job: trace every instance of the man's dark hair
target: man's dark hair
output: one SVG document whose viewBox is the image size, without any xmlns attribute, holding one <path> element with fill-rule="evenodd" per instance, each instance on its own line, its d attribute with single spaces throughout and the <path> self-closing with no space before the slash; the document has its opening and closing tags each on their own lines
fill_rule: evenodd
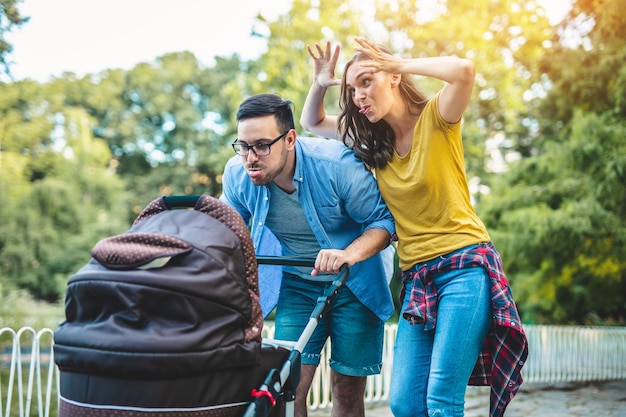
<svg viewBox="0 0 626 417">
<path fill-rule="evenodd" d="M 283 99 L 278 94 L 259 94 L 248 98 L 241 103 L 237 112 L 237 122 L 250 118 L 265 116 L 270 115 L 274 115 L 278 126 L 281 131 L 286 131 L 295 128 L 293 113 L 292 109 L 293 105 L 292 101 Z"/>
</svg>

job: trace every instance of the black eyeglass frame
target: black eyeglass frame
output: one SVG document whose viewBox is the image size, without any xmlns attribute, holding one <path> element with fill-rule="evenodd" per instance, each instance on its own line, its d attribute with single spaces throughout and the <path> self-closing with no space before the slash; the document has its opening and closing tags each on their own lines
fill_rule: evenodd
<svg viewBox="0 0 626 417">
<path fill-rule="evenodd" d="M 270 155 L 271 151 L 271 146 L 277 142 L 285 136 L 291 129 L 286 131 L 268 143 L 259 143 L 250 145 L 240 142 L 238 137 L 230 144 L 237 155 L 244 156 L 248 156 L 249 152 L 252 151 L 258 157 Z M 259 147 L 267 147 L 267 153 L 259 153 L 255 148 L 259 149 Z"/>
</svg>

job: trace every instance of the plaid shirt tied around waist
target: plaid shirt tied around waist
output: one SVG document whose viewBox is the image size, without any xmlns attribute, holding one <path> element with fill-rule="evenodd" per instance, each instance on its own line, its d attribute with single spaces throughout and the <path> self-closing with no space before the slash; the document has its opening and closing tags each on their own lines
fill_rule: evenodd
<svg viewBox="0 0 626 417">
<path fill-rule="evenodd" d="M 491 326 L 467 385 L 490 386 L 490 417 L 499 417 L 503 415 L 506 408 L 517 392 L 523 381 L 521 371 L 528 354 L 528 344 L 510 288 L 508 281 L 503 271 L 500 255 L 490 241 L 471 246 L 466 249 L 455 252 L 447 258 L 440 258 L 416 265 L 402 274 L 403 282 L 419 280 L 422 285 L 413 285 L 407 307 L 402 316 L 412 324 L 423 323 L 425 332 L 436 328 L 438 300 L 437 290 L 432 279 L 432 274 L 446 271 L 477 267 L 485 268 L 490 278 L 492 311 L 493 317 Z M 400 300 L 404 299 L 405 291 L 403 286 Z"/>
</svg>

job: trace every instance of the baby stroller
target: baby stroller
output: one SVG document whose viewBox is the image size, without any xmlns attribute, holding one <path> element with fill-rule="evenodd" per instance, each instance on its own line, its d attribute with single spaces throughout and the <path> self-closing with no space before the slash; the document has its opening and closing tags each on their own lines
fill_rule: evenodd
<svg viewBox="0 0 626 417">
<path fill-rule="evenodd" d="M 101 240 L 93 247 L 91 260 L 69 279 L 65 299 L 66 319 L 54 332 L 54 357 L 60 372 L 59 399 L 59 417 L 158 417 L 181 416 L 187 417 L 292 416 L 295 391 L 299 380 L 300 354 L 319 320 L 326 311 L 347 278 L 348 269 L 344 268 L 327 295 L 319 300 L 307 326 L 297 342 L 274 341 L 262 338 L 263 316 L 260 308 L 257 270 L 258 264 L 313 266 L 313 260 L 281 257 L 257 257 L 245 223 L 236 211 L 213 197 L 199 196 L 158 198 L 145 208 L 126 233 Z"/>
</svg>

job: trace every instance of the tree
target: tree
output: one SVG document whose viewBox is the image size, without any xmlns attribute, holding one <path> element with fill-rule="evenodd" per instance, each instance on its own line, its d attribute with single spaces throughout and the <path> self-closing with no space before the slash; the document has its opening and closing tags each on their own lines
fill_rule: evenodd
<svg viewBox="0 0 626 417">
<path fill-rule="evenodd" d="M 145 205 L 159 195 L 208 193 L 216 196 L 220 191 L 219 178 L 228 155 L 227 124 L 222 113 L 229 115 L 221 90 L 220 80 L 230 79 L 232 73 L 223 72 L 239 66 L 238 58 L 218 60 L 220 68 L 201 68 L 195 56 L 189 52 L 167 54 L 150 63 L 139 63 L 129 71 L 109 70 L 77 79 L 73 74 L 65 74 L 49 83 L 50 96 L 58 105 L 80 107 L 90 115 L 93 135 L 106 141 L 113 155 L 116 173 L 123 178 L 132 192 L 130 197 L 132 210 L 127 217 L 130 222 Z"/>
<path fill-rule="evenodd" d="M 571 323 L 623 323 L 626 316 L 624 297 L 626 290 L 626 208 L 626 115 L 624 105 L 626 78 L 622 65 L 626 52 L 622 46 L 626 21 L 618 7 L 610 1 L 583 1 L 575 2 L 569 17 L 556 32 L 550 51 L 541 63 L 551 89 L 541 104 L 540 130 L 542 139 L 537 146 L 537 155 L 528 158 L 512 169 L 492 191 L 492 195 L 478 206 L 491 228 L 495 240 L 502 250 L 506 269 L 515 279 L 513 287 L 519 299 L 524 321 Z"/>
<path fill-rule="evenodd" d="M 110 169 L 111 155 L 105 142 L 93 138 L 90 118 L 81 108 L 59 107 L 46 98 L 46 89 L 31 80 L 8 84 L 0 84 L 0 120 L 4 120 L 0 128 L 0 198 L 3 203 L 0 208 L 0 282 L 4 290 L 17 288 L 26 289 L 39 300 L 56 301 L 62 293 L 67 277 L 88 260 L 91 247 L 104 235 L 123 231 L 125 212 L 123 184 Z"/>
<path fill-rule="evenodd" d="M 626 289 L 626 229 L 624 204 L 626 200 L 626 143 L 623 139 L 626 132 L 626 122 L 606 124 L 610 117 L 579 112 L 572 124 L 568 140 L 562 143 L 551 142 L 545 145 L 540 155 L 526 159 L 504 176 L 503 181 L 495 186 L 490 196 L 480 201 L 479 210 L 503 256 L 505 270 L 511 279 L 524 322 L 555 323 L 594 323 L 598 320 L 621 321 L 626 315 L 624 296 Z"/>
<path fill-rule="evenodd" d="M 22 25 L 27 22 L 30 18 L 21 16 L 17 6 L 23 0 L 0 0 L 0 64 L 2 67 L 2 72 L 7 75 L 10 75 L 10 66 L 7 57 L 13 51 L 13 47 L 5 38 L 5 34 L 9 32 L 13 29 Z"/>
<path fill-rule="evenodd" d="M 255 63 L 248 63 L 252 76 L 245 79 L 247 83 L 242 93 L 247 96 L 260 93 L 273 92 L 293 101 L 295 107 L 294 111 L 297 123 L 308 90 L 313 80 L 312 62 L 306 49 L 307 44 L 313 46 L 315 42 L 323 43 L 326 39 L 343 46 L 342 53 L 344 60 L 339 62 L 337 70 L 340 77 L 342 62 L 353 53 L 351 47 L 353 37 L 361 33 L 364 20 L 361 11 L 361 2 L 355 1 L 321 0 L 317 1 L 307 0 L 294 0 L 290 11 L 273 22 L 267 22 L 261 15 L 257 19 L 254 32 L 267 40 L 268 50 Z M 329 109 L 338 110 L 339 88 L 330 89 L 326 98 Z"/>
<path fill-rule="evenodd" d="M 585 112 L 610 113 L 619 118 L 626 118 L 626 69 L 623 64 L 626 60 L 626 49 L 623 44 L 626 37 L 626 18 L 619 2 L 607 0 L 577 0 L 568 17 L 558 29 L 550 52 L 540 63 L 541 68 L 548 76 L 552 87 L 546 100 L 542 103 L 541 114 L 551 121 L 566 123 L 572 118 L 577 108 Z M 546 129 L 551 124 L 546 120 Z"/>
</svg>

